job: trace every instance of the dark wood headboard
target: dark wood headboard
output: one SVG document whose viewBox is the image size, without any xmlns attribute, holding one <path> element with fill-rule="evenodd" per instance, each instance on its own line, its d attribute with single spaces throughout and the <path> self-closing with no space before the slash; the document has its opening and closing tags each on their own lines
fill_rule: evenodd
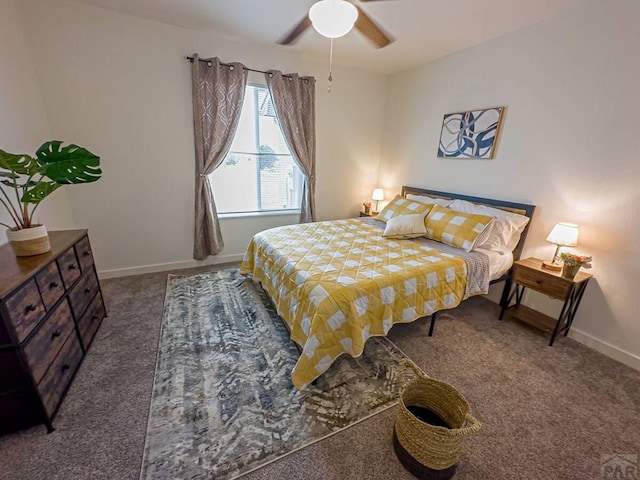
<svg viewBox="0 0 640 480">
<path fill-rule="evenodd" d="M 492 199 L 471 196 L 448 192 L 444 192 L 416 187 L 410 186 L 402 186 L 402 195 L 406 196 L 407 194 L 424 195 L 446 199 L 459 199 L 468 201 L 477 204 L 490 206 L 529 217 L 530 219 L 521 235 L 520 239 L 513 252 L 514 260 L 519 260 L 521 255 L 531 222 L 532 217 L 536 207 L 532 205 L 524 204 Z"/>
</svg>

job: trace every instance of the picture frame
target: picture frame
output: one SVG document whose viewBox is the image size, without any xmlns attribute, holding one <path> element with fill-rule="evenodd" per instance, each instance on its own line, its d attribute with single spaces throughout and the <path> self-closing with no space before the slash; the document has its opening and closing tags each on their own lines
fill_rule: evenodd
<svg viewBox="0 0 640 480">
<path fill-rule="evenodd" d="M 494 159 L 505 107 L 494 107 L 444 114 L 437 156 L 441 158 L 480 159 Z"/>
</svg>

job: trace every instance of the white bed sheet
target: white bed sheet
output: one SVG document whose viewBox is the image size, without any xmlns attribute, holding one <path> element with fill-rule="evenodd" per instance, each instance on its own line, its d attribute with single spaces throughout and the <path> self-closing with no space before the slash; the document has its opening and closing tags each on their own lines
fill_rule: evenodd
<svg viewBox="0 0 640 480">
<path fill-rule="evenodd" d="M 489 272 L 490 280 L 494 280 L 501 277 L 504 274 L 510 269 L 513 263 L 513 255 L 511 252 L 507 253 L 502 253 L 490 250 L 482 249 L 474 249 L 477 251 L 484 253 L 489 257 Z"/>
</svg>

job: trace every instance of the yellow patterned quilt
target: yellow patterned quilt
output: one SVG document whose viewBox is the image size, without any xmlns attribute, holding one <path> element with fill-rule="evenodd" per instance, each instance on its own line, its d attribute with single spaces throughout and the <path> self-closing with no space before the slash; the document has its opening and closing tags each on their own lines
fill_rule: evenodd
<svg viewBox="0 0 640 480">
<path fill-rule="evenodd" d="M 361 356 L 366 340 L 372 336 L 385 336 L 394 323 L 410 322 L 439 310 L 454 308 L 465 298 L 468 265 L 464 259 L 442 251 L 419 240 L 392 240 L 381 237 L 385 226 L 379 222 L 350 219 L 280 227 L 256 234 L 249 245 L 240 272 L 260 282 L 273 301 L 278 313 L 289 326 L 291 337 L 302 349 L 302 353 L 292 372 L 292 381 L 296 388 L 302 389 L 327 370 L 340 355 L 346 353 L 356 357 Z"/>
</svg>

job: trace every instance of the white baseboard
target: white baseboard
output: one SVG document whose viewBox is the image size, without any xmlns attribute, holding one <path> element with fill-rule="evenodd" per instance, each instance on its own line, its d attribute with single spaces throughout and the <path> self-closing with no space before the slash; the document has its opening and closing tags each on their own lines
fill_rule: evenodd
<svg viewBox="0 0 640 480">
<path fill-rule="evenodd" d="M 630 367 L 640 371 L 640 357 L 608 343 L 578 329 L 572 327 L 568 336 L 582 344 Z M 499 296 L 496 290 L 495 294 L 484 296 L 489 300 L 499 304 Z"/>
<path fill-rule="evenodd" d="M 217 264 L 237 262 L 242 261 L 244 254 L 228 254 L 230 255 L 213 256 L 203 261 L 192 260 L 149 265 L 107 270 L 100 270 L 97 272 L 100 279 L 105 279 L 123 277 L 173 270 L 190 268 Z"/>
<path fill-rule="evenodd" d="M 569 333 L 569 337 L 609 357 L 637 370 L 640 370 L 640 357 L 594 337 L 576 328 L 572 328 Z"/>
</svg>

